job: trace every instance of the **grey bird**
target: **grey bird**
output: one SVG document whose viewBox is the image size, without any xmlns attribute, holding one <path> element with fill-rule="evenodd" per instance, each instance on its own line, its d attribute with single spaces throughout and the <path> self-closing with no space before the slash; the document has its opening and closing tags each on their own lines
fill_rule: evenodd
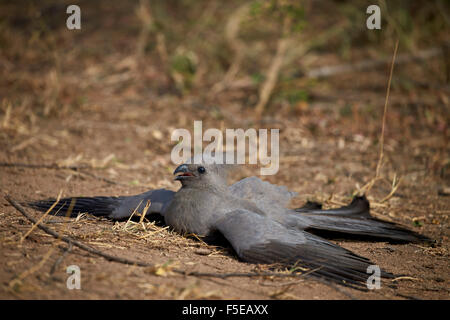
<svg viewBox="0 0 450 320">
<path fill-rule="evenodd" d="M 311 202 L 300 208 L 291 209 L 287 207 L 291 199 L 297 195 L 283 186 L 274 185 L 255 177 L 244 178 L 228 187 L 226 180 L 226 166 L 203 162 L 199 164 L 182 164 L 174 170 L 175 180 L 181 182 L 181 188 L 176 192 L 164 189 L 159 189 L 132 196 L 110 197 L 83 197 L 62 199 L 53 210 L 52 215 L 66 215 L 72 202 L 71 216 L 86 212 L 98 216 L 102 216 L 117 220 L 128 218 L 136 208 L 141 213 L 147 201 L 152 202 L 147 214 L 158 214 L 162 216 L 166 225 L 182 234 L 195 234 L 208 240 L 225 239 L 231 246 L 238 257 L 243 261 L 251 263 L 275 264 L 312 270 L 311 275 L 350 286 L 363 286 L 369 276 L 367 269 L 373 262 L 327 240 L 320 236 L 359 237 L 398 242 L 429 242 L 431 239 L 393 223 L 377 219 L 371 216 L 369 202 L 365 197 L 355 197 L 348 206 L 335 209 L 323 210 L 320 204 Z M 56 200 L 49 199 L 26 204 L 41 211 L 47 211 Z M 394 277 L 390 273 L 381 271 L 383 277 Z"/>
</svg>

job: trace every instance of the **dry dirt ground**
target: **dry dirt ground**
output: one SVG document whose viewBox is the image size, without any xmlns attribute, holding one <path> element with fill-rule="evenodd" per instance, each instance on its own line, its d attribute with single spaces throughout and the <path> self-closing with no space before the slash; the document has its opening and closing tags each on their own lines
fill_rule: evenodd
<svg viewBox="0 0 450 320">
<path fill-rule="evenodd" d="M 435 246 L 335 239 L 336 243 L 370 259 L 387 271 L 404 277 L 382 283 L 381 289 L 365 292 L 304 278 L 233 278 L 225 279 L 176 275 L 170 272 L 171 266 L 186 270 L 220 273 L 262 271 L 269 267 L 241 262 L 226 248 L 209 246 L 193 239 L 184 237 L 153 223 L 115 222 L 86 215 L 67 221 L 63 218 L 46 217 L 44 221 L 49 227 L 106 253 L 155 264 L 157 268 L 136 267 L 109 261 L 74 247 L 66 253 L 67 245 L 36 228 L 22 240 L 32 225 L 3 198 L 7 194 L 19 201 L 65 196 L 132 195 L 154 188 L 178 189 L 172 175 L 175 166 L 170 162 L 170 152 L 175 143 L 169 139 L 174 128 L 193 129 L 193 120 L 203 120 L 203 128 L 280 128 L 280 169 L 276 175 L 261 177 L 272 183 L 286 186 L 300 195 L 291 204 L 293 208 L 309 200 L 321 201 L 328 208 L 349 202 L 353 194 L 374 178 L 379 157 L 379 137 L 387 76 L 386 69 L 337 76 L 311 89 L 311 100 L 293 107 L 272 103 L 262 122 L 256 119 L 251 105 L 242 102 L 242 96 L 255 96 L 257 90 L 224 93 L 213 102 L 201 98 L 206 89 L 180 96 L 157 87 L 160 71 L 151 64 L 141 69 L 127 50 L 128 40 L 125 35 L 104 39 L 101 32 L 79 35 L 75 46 L 70 35 L 63 34 L 58 51 L 59 68 L 55 69 L 44 63 L 35 69 L 31 63 L 44 43 L 30 44 L 40 48 L 11 55 L 2 55 L 0 153 L 0 299 L 384 299 L 449 299 L 449 229 L 450 199 L 448 192 L 450 177 L 448 134 L 449 113 L 448 82 L 442 86 L 442 59 L 396 67 L 388 112 L 383 164 L 380 177 L 368 194 L 374 216 L 398 223 L 436 240 Z M 81 271 L 81 290 L 68 290 L 66 267 L 77 264 Z M 257 166 L 249 166 L 233 173 L 231 182 L 246 176 L 260 174 Z M 82 166 L 80 170 L 20 167 L 21 163 L 41 165 Z M 316 66 L 336 62 L 326 55 L 316 57 Z M 421 79 L 411 91 L 400 84 L 409 79 Z M 41 213 L 26 209 L 37 219 Z M 19 51 L 23 46 L 18 41 L 15 50 Z M 401 184 L 394 191 L 393 182 Z"/>
<path fill-rule="evenodd" d="M 374 202 L 372 214 L 404 225 L 437 240 L 435 247 L 412 244 L 390 244 L 383 242 L 336 241 L 341 245 L 371 259 L 387 271 L 408 276 L 393 283 L 384 282 L 381 290 L 365 292 L 323 284 L 309 279 L 256 279 L 246 278 L 216 279 L 164 274 L 158 276 L 155 270 L 110 262 L 74 247 L 51 274 L 52 267 L 64 253 L 66 245 L 36 229 L 21 243 L 20 238 L 31 228 L 31 224 L 2 198 L 0 210 L 1 225 L 0 268 L 1 298 L 62 299 L 142 299 L 216 298 L 221 299 L 343 299 L 351 297 L 366 299 L 378 299 L 410 297 L 440 299 L 448 299 L 448 230 L 449 198 L 437 193 L 443 182 L 429 174 L 421 162 L 420 152 L 428 147 L 414 139 L 410 145 L 396 145 L 386 155 L 385 179 L 376 183 L 368 198 Z M 151 188 L 164 187 L 176 190 L 178 186 L 172 179 L 169 152 L 169 126 L 180 119 L 188 125 L 192 119 L 206 119 L 208 111 L 198 110 L 169 101 L 143 108 L 151 98 L 139 102 L 110 100 L 106 96 L 100 96 L 95 108 L 72 113 L 70 117 L 56 120 L 40 120 L 34 124 L 39 133 L 27 139 L 9 130 L 2 130 L 1 149 L 10 151 L 1 153 L 1 162 L 44 164 L 55 163 L 86 164 L 99 169 L 63 170 L 39 168 L 1 167 L 1 191 L 19 200 L 26 200 L 56 197 L 61 190 L 65 196 L 80 195 L 122 195 L 139 193 Z M 293 206 L 302 204 L 308 199 L 324 201 L 330 206 L 350 200 L 351 192 L 373 177 L 378 154 L 378 146 L 362 141 L 347 141 L 341 137 L 312 137 L 294 120 L 284 120 L 281 131 L 281 166 L 278 174 L 266 178 L 271 182 L 285 185 L 300 194 Z M 211 247 L 149 223 L 144 227 L 85 216 L 67 223 L 53 223 L 63 218 L 46 218 L 50 227 L 105 252 L 160 265 L 170 264 L 160 272 L 167 273 L 174 266 L 190 271 L 202 271 L 222 273 L 260 270 L 266 268 L 241 262 L 228 250 Z M 74 264 L 80 266 L 82 277 L 82 290 L 66 289 L 66 267 Z M 395 194 L 384 202 L 380 200 L 389 194 L 394 173 L 403 179 Z M 256 168 L 247 168 L 233 175 L 233 180 L 259 172 Z M 101 176 L 117 183 L 102 181 Z M 36 218 L 41 214 L 33 212 Z"/>
</svg>

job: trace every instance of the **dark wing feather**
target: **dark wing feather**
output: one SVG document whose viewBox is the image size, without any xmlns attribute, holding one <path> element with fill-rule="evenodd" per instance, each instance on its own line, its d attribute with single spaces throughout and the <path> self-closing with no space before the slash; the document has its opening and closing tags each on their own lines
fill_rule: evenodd
<svg viewBox="0 0 450 320">
<path fill-rule="evenodd" d="M 164 215 L 164 211 L 172 200 L 175 192 L 163 189 L 157 189 L 148 191 L 144 193 L 132 196 L 108 197 L 98 196 L 100 197 L 77 197 L 61 199 L 50 214 L 61 216 L 67 215 L 71 204 L 73 200 L 73 208 L 70 215 L 74 217 L 81 213 L 89 213 L 98 216 L 105 216 L 112 219 L 123 219 L 129 217 L 136 208 L 138 212 L 142 212 L 147 202 L 150 201 L 151 205 L 147 214 L 154 213 Z M 48 199 L 25 203 L 28 206 L 40 211 L 46 212 L 55 202 L 55 199 Z"/>
<path fill-rule="evenodd" d="M 304 231 L 289 229 L 278 223 L 254 212 L 243 210 L 236 210 L 228 214 L 217 222 L 215 226 L 231 244 L 240 258 L 244 261 L 254 263 L 280 263 L 286 266 L 299 266 L 314 270 L 311 274 L 344 284 L 364 287 L 369 275 L 367 269 L 372 263 L 367 259 L 357 255 L 324 239 Z M 382 276 L 387 277 L 392 277 L 392 275 L 383 271 Z"/>
<path fill-rule="evenodd" d="M 80 213 L 89 213 L 98 216 L 109 216 L 113 210 L 121 204 L 122 197 L 106 197 L 100 196 L 98 197 L 76 197 L 60 199 L 54 208 L 50 213 L 51 215 L 60 216 L 67 216 L 70 212 L 70 217 L 75 217 Z M 56 199 L 45 199 L 26 203 L 27 206 L 43 212 L 47 211 L 56 201 Z M 72 203 L 71 212 L 68 211 Z"/>
<path fill-rule="evenodd" d="M 294 210 L 300 214 L 289 218 L 293 220 L 298 219 L 298 224 L 305 230 L 311 231 L 318 230 L 336 232 L 342 235 L 346 234 L 377 238 L 381 240 L 407 242 L 432 242 L 433 240 L 416 232 L 407 229 L 395 223 L 385 221 L 375 218 L 370 215 L 370 205 L 365 196 L 360 197 L 355 197 L 349 205 L 340 208 L 323 210 L 315 208 L 312 206 L 299 208 Z M 308 221 L 308 227 L 304 227 L 306 221 Z"/>
</svg>

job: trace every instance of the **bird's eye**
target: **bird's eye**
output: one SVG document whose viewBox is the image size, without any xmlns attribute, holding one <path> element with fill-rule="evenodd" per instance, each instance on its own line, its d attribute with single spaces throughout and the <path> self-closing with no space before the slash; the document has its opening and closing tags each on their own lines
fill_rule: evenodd
<svg viewBox="0 0 450 320">
<path fill-rule="evenodd" d="M 200 174 L 204 174 L 206 171 L 206 169 L 202 166 L 197 169 L 197 170 Z"/>
</svg>

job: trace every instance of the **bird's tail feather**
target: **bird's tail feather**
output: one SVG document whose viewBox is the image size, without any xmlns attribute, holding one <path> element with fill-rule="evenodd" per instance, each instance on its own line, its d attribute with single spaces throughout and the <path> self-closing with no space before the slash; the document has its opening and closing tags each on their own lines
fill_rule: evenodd
<svg viewBox="0 0 450 320">
<path fill-rule="evenodd" d="M 353 235 L 365 237 L 377 238 L 381 240 L 386 240 L 402 242 L 432 242 L 432 239 L 415 232 L 402 227 L 395 223 L 389 222 L 374 218 L 370 214 L 370 205 L 365 196 L 354 198 L 350 205 L 335 209 L 324 210 L 320 209 L 319 205 L 314 203 L 310 203 L 305 207 L 295 209 L 300 215 L 307 218 L 309 222 L 309 226 L 305 230 L 313 232 L 316 230 L 337 233 L 340 235 Z"/>
<path fill-rule="evenodd" d="M 73 197 L 60 199 L 56 205 L 49 214 L 57 216 L 66 216 L 75 217 L 80 213 L 89 213 L 98 216 L 110 216 L 113 212 L 120 204 L 122 197 L 107 197 L 100 196 L 96 197 Z M 54 199 L 47 199 L 38 201 L 23 203 L 27 206 L 43 212 L 45 212 L 50 209 L 53 204 L 58 200 Z"/>
</svg>

